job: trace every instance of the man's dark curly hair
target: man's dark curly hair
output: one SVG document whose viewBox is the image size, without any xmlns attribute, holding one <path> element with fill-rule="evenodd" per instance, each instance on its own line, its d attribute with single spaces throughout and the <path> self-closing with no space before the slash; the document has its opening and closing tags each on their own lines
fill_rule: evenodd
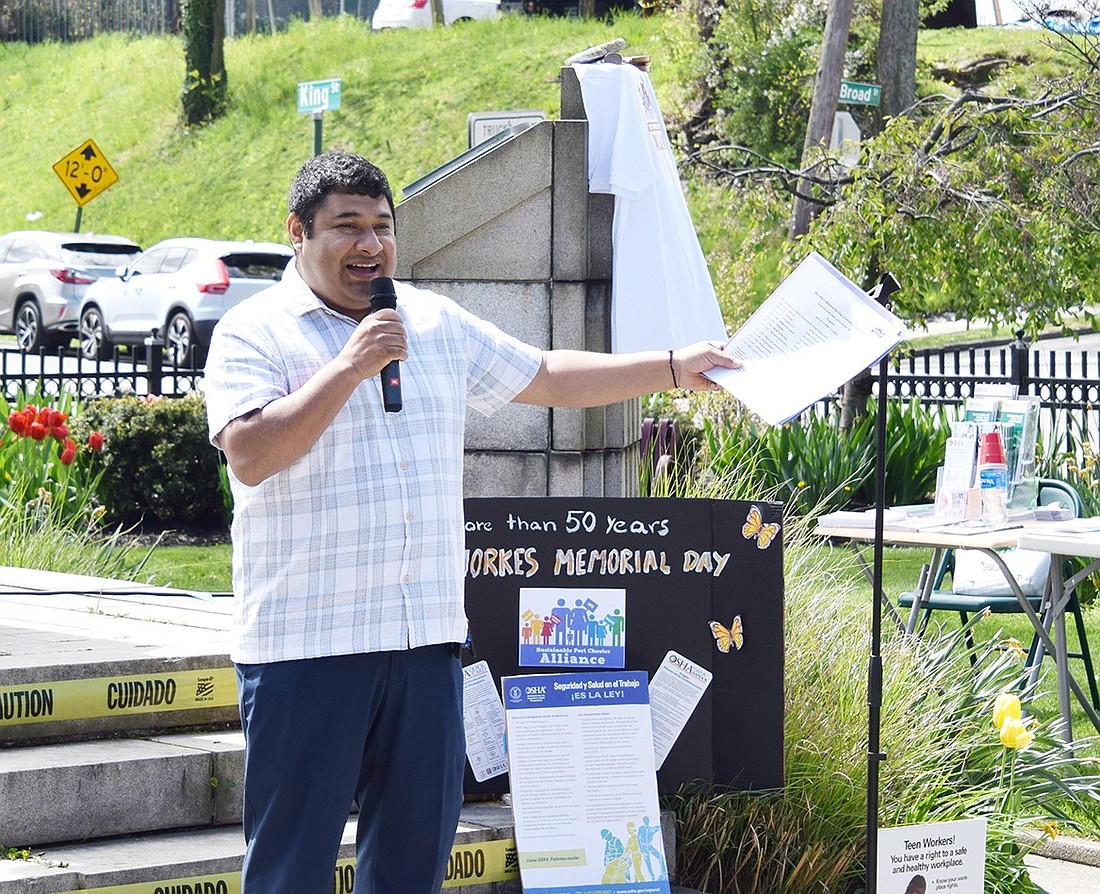
<svg viewBox="0 0 1100 894">
<path fill-rule="evenodd" d="M 359 155 L 342 150 L 334 150 L 310 158 L 299 170 L 291 186 L 288 205 L 290 212 L 296 215 L 302 223 L 305 235 L 311 237 L 316 213 L 328 195 L 333 193 L 369 196 L 373 198 L 386 198 L 391 214 L 395 214 L 392 192 L 386 175 L 377 167 Z"/>
</svg>

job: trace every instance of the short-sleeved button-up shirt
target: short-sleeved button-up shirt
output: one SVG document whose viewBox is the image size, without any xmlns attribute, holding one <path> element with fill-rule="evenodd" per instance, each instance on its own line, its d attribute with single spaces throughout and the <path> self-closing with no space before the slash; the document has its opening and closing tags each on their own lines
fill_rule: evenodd
<svg viewBox="0 0 1100 894">
<path fill-rule="evenodd" d="M 261 663 L 465 641 L 467 626 L 463 604 L 464 556 L 462 477 L 465 414 L 468 405 L 488 415 L 511 400 L 531 382 L 541 364 L 541 352 L 476 317 L 446 297 L 396 282 L 398 305 L 409 338 L 409 359 L 401 365 L 403 409 L 395 414 L 383 411 L 379 376 L 361 383 L 331 426 L 299 460 L 254 487 L 244 485 L 229 473 L 234 501 L 232 529 L 235 618 L 232 657 L 238 663 Z M 304 283 L 291 263 L 282 282 L 228 310 L 214 331 L 205 373 L 209 429 L 213 443 L 227 423 L 298 389 L 343 347 L 357 323 L 326 306 Z"/>
</svg>

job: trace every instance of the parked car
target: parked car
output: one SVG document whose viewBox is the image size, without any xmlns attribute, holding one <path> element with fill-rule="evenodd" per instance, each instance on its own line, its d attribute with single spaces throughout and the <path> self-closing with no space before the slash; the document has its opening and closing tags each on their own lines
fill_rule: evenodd
<svg viewBox="0 0 1100 894">
<path fill-rule="evenodd" d="M 156 329 L 164 341 L 167 362 L 176 366 L 203 364 L 213 328 L 224 312 L 245 298 L 279 280 L 294 252 L 287 246 L 267 242 L 213 240 L 202 238 L 170 238 L 155 244 L 111 277 L 102 279 L 88 289 L 81 304 L 79 319 L 80 352 L 87 359 L 101 359 L 110 356 L 115 345 L 141 345 Z"/>
<path fill-rule="evenodd" d="M 66 345 L 77 332 L 80 304 L 85 291 L 99 277 L 113 274 L 120 263 L 125 264 L 138 255 L 141 247 L 122 236 L 29 230 L 12 232 L 0 237 L 0 333 L 15 334 L 18 347 L 26 353 Z"/>
<path fill-rule="evenodd" d="M 397 28 L 425 28 L 433 26 L 432 13 L 430 0 L 381 0 L 372 17 L 372 29 L 377 30 Z M 444 21 L 448 25 L 461 21 L 497 18 L 499 14 L 500 0 L 442 0 Z"/>
</svg>

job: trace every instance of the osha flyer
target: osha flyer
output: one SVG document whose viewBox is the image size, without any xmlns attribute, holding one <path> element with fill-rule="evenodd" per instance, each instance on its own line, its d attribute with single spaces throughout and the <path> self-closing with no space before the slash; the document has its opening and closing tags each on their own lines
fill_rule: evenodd
<svg viewBox="0 0 1100 894">
<path fill-rule="evenodd" d="M 671 894 L 660 819 L 647 680 L 645 671 L 617 671 L 600 673 L 540 674 L 505 677 L 502 681 L 510 767 L 510 780 L 520 872 L 525 894 Z"/>
</svg>

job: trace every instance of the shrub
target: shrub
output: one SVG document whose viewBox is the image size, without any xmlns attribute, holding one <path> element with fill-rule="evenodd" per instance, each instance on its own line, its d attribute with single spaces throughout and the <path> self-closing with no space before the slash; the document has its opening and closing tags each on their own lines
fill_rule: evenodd
<svg viewBox="0 0 1100 894">
<path fill-rule="evenodd" d="M 217 528 L 227 525 L 225 503 L 220 486 L 220 454 L 208 440 L 204 398 L 195 392 L 181 399 L 130 396 L 100 399 L 89 403 L 78 419 L 82 431 L 85 426 L 100 430 L 107 441 L 101 457 L 100 498 L 111 521 L 129 525 Z"/>
<path fill-rule="evenodd" d="M 796 513 L 826 512 L 850 506 L 868 506 L 874 503 L 875 401 L 870 402 L 870 413 L 847 432 L 840 429 L 838 412 L 823 415 L 812 411 L 782 426 L 763 426 L 749 415 L 732 409 L 725 413 L 706 415 L 702 421 L 701 478 L 752 477 L 758 490 L 774 494 Z M 928 409 L 915 399 L 906 404 L 890 400 L 887 405 L 887 429 L 890 434 L 885 458 L 886 502 L 894 506 L 930 501 L 934 495 L 937 470 L 942 463 L 951 420 L 944 406 Z"/>
</svg>

